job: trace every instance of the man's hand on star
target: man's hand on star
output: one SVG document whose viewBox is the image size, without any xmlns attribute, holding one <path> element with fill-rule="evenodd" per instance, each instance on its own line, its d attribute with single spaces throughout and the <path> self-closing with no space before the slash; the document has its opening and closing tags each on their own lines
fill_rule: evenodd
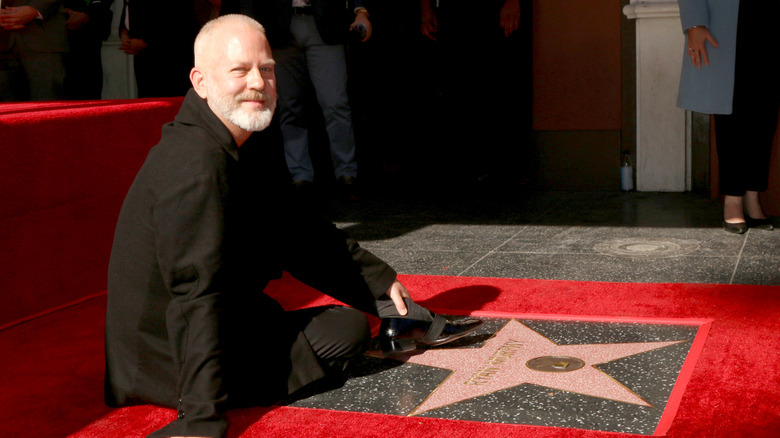
<svg viewBox="0 0 780 438">
<path fill-rule="evenodd" d="M 411 299 L 410 293 L 400 281 L 395 280 L 386 293 L 391 299 L 395 305 L 400 315 L 405 316 L 408 311 L 405 303 L 403 298 L 407 298 Z"/>
</svg>

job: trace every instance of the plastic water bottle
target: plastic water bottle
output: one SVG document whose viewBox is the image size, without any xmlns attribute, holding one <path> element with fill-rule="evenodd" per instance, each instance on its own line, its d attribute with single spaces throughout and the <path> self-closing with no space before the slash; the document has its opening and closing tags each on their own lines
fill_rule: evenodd
<svg viewBox="0 0 780 438">
<path fill-rule="evenodd" d="M 628 151 L 623 151 L 623 158 L 621 164 L 621 190 L 626 191 L 631 191 L 634 189 L 633 178 L 633 168 L 629 153 Z"/>
</svg>

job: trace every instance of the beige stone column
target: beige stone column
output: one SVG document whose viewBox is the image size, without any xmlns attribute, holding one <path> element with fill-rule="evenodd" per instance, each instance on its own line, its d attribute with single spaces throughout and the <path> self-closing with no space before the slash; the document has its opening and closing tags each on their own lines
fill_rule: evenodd
<svg viewBox="0 0 780 438">
<path fill-rule="evenodd" d="M 622 9 L 627 18 L 636 20 L 636 74 L 637 126 L 636 189 L 642 191 L 683 192 L 691 189 L 691 168 L 690 115 L 676 106 L 684 39 L 681 29 L 677 1 L 648 0 L 640 1 L 633 0 Z"/>
</svg>

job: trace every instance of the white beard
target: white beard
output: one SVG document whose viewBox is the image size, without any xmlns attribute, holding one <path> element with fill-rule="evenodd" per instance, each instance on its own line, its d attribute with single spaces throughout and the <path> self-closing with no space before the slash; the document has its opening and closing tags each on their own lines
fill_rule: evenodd
<svg viewBox="0 0 780 438">
<path fill-rule="evenodd" d="M 272 120 L 276 105 L 276 100 L 271 98 L 265 91 L 257 92 L 246 92 L 234 97 L 220 94 L 209 85 L 207 85 L 209 98 L 217 111 L 226 119 L 243 130 L 250 131 L 261 131 L 267 128 L 270 124 Z M 261 96 L 265 101 L 265 107 L 260 110 L 247 110 L 241 107 L 241 101 L 246 100 L 255 99 Z"/>
</svg>

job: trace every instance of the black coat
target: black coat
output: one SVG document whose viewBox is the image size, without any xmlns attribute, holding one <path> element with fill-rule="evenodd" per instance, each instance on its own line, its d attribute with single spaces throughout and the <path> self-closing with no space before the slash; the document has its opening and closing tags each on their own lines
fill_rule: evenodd
<svg viewBox="0 0 780 438">
<path fill-rule="evenodd" d="M 389 266 L 351 241 L 331 223 L 285 196 L 290 184 L 283 176 L 285 163 L 276 161 L 277 141 L 246 142 L 240 151 L 226 127 L 211 111 L 205 101 L 190 90 L 175 121 L 164 126 L 161 141 L 150 152 L 127 195 L 119 217 L 109 266 L 106 329 L 106 402 L 113 407 L 147 402 L 177 408 L 180 418 L 154 435 L 222 436 L 225 430 L 224 411 L 229 407 L 271 403 L 323 375 L 312 350 L 298 328 L 290 326 L 280 305 L 262 292 L 269 281 L 287 271 L 300 280 L 361 310 L 375 313 L 374 299 L 387 290 L 397 275 Z"/>
</svg>

